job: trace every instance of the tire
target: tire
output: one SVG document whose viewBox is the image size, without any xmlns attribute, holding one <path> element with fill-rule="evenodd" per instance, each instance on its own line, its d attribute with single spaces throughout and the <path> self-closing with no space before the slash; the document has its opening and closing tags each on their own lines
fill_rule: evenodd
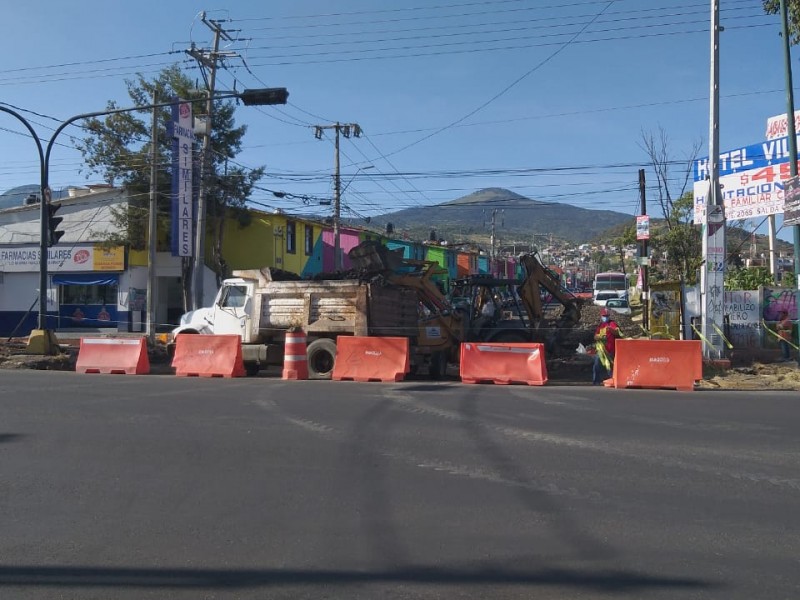
<svg viewBox="0 0 800 600">
<path fill-rule="evenodd" d="M 253 377 L 257 376 L 260 370 L 260 364 L 256 362 L 248 362 L 244 364 L 245 371 L 247 377 Z"/>
<path fill-rule="evenodd" d="M 443 352 L 433 352 L 430 357 L 429 370 L 429 377 L 433 380 L 440 380 L 446 377 L 447 367 L 447 354 Z"/>
<path fill-rule="evenodd" d="M 325 338 L 320 338 L 310 343 L 307 348 L 307 355 L 309 379 L 316 380 L 324 380 L 331 379 L 336 357 L 336 341 Z"/>
</svg>

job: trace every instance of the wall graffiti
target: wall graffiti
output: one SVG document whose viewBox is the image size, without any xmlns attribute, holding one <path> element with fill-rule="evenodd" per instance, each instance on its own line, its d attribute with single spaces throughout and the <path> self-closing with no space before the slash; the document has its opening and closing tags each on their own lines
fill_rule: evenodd
<svg viewBox="0 0 800 600">
<path fill-rule="evenodd" d="M 763 288 L 763 319 L 768 322 L 778 320 L 780 312 L 784 310 L 787 311 L 790 319 L 795 321 L 798 317 L 797 304 L 797 290 L 778 288 Z"/>
<path fill-rule="evenodd" d="M 761 305 L 758 291 L 744 290 L 726 291 L 724 295 L 724 312 L 728 320 L 728 333 L 729 341 L 736 347 L 756 347 L 761 345 Z"/>
</svg>

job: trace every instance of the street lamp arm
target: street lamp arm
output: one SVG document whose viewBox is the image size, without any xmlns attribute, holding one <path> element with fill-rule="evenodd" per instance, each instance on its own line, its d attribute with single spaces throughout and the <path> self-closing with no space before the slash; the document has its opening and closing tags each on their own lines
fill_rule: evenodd
<svg viewBox="0 0 800 600">
<path fill-rule="evenodd" d="M 43 164 L 47 167 L 49 164 L 50 153 L 57 137 L 64 129 L 78 120 L 145 110 L 168 107 L 177 104 L 177 100 L 133 107 L 96 111 L 75 115 L 62 122 L 54 132 L 49 141 L 43 159 Z M 214 99 L 220 99 L 239 98 L 242 93 L 234 93 L 215 95 Z M 198 99 L 194 100 L 188 100 L 184 102 L 206 101 L 204 99 Z"/>
<path fill-rule="evenodd" d="M 40 160 L 40 169 L 44 163 L 44 157 L 42 145 L 37 134 L 30 124 L 22 115 L 11 109 L 0 105 L 0 111 L 4 112 L 13 116 L 19 120 L 24 125 L 31 135 L 36 144 Z"/>
</svg>

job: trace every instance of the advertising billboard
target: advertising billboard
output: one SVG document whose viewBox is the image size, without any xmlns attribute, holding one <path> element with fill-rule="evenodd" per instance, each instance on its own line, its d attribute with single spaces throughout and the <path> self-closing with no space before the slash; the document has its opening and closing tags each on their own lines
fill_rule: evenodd
<svg viewBox="0 0 800 600">
<path fill-rule="evenodd" d="M 788 138 L 784 137 L 765 141 L 739 148 L 720 154 L 719 167 L 721 194 L 725 208 L 725 215 L 728 220 L 738 220 L 783 213 L 784 191 L 784 181 L 790 177 Z M 696 223 L 705 222 L 705 210 L 709 189 L 710 164 L 707 157 L 694 161 L 694 219 Z"/>
</svg>

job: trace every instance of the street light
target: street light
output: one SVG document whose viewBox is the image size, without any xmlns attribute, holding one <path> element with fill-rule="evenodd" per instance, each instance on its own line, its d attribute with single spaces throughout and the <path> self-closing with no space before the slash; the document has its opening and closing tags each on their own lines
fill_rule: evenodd
<svg viewBox="0 0 800 600">
<path fill-rule="evenodd" d="M 338 134 L 336 140 L 336 160 L 335 187 L 333 228 L 334 238 L 334 270 L 338 271 L 342 269 L 340 228 L 341 206 L 341 196 L 361 171 L 373 169 L 375 165 L 367 165 L 359 168 L 353 175 L 343 188 L 341 187 L 340 176 L 338 166 Z"/>
<path fill-rule="evenodd" d="M 12 115 L 25 126 L 34 140 L 39 155 L 40 167 L 40 232 L 39 265 L 40 274 L 39 287 L 39 306 L 37 329 L 31 332 L 28 343 L 28 353 L 54 355 L 58 345 L 52 330 L 48 330 L 46 320 L 47 316 L 48 234 L 51 215 L 51 191 L 49 187 L 49 164 L 51 150 L 59 134 L 68 126 L 78 120 L 122 113 L 165 107 L 174 105 L 175 101 L 126 108 L 105 110 L 79 114 L 71 117 L 61 123 L 51 136 L 44 151 L 40 139 L 31 125 L 23 116 L 13 109 L 0 105 L 0 111 Z M 285 100 L 289 93 L 283 88 L 268 88 L 261 90 L 251 90 L 215 95 L 213 99 L 246 98 L 250 104 L 263 97 L 281 97 Z M 151 245 L 155 241 L 150 239 Z"/>
</svg>

